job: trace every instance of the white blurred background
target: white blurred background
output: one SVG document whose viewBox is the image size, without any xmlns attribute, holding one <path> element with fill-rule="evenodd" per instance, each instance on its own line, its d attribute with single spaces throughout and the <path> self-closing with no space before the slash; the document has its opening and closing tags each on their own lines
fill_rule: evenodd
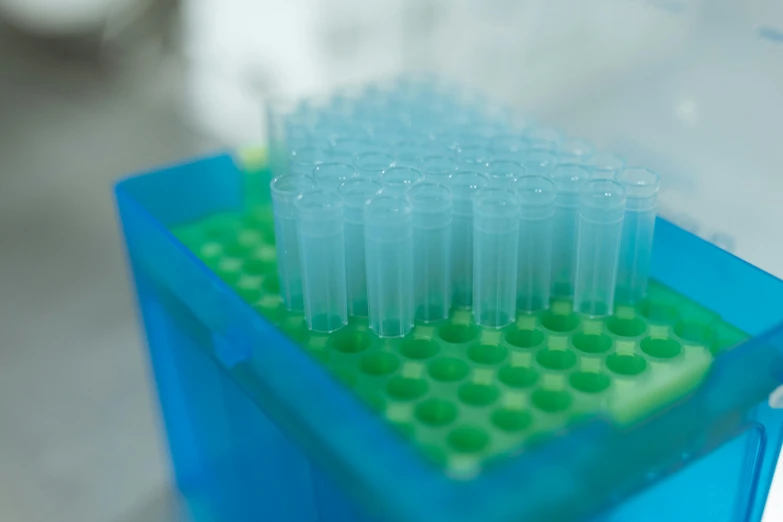
<svg viewBox="0 0 783 522">
<path fill-rule="evenodd" d="M 662 213 L 678 223 L 778 276 L 783 276 L 783 145 L 783 1 L 769 0 L 285 0 L 0 0 L 0 349 L 0 520 L 17 522 L 150 522 L 170 520 L 176 511 L 142 343 L 139 336 L 110 191 L 117 177 L 222 147 L 254 146 L 265 141 L 261 107 L 266 97 L 282 93 L 291 98 L 410 70 L 433 70 L 481 88 L 503 102 L 662 172 Z M 783 485 L 776 487 L 765 521 L 783 520 Z"/>
</svg>

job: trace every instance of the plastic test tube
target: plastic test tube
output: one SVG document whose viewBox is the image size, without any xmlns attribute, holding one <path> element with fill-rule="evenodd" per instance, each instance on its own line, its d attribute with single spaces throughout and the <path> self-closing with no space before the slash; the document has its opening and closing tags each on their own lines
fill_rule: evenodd
<svg viewBox="0 0 783 522">
<path fill-rule="evenodd" d="M 521 204 L 519 234 L 517 280 L 517 311 L 529 313 L 548 308 L 550 300 L 553 232 L 553 219 L 555 211 L 555 183 L 547 176 L 533 175 L 519 177 L 511 184 Z"/>
<path fill-rule="evenodd" d="M 532 175 L 549 175 L 557 166 L 559 162 L 558 156 L 553 152 L 542 150 L 532 150 L 525 153 L 523 162 L 522 163 L 526 170 L 526 173 Z"/>
<path fill-rule="evenodd" d="M 599 179 L 586 182 L 580 195 L 578 240 L 574 298 L 574 310 L 592 316 L 604 316 L 613 312 L 620 245 L 626 201 L 625 190 L 622 185 L 612 180 L 603 180 Z"/>
<path fill-rule="evenodd" d="M 350 316 L 368 316 L 367 280 L 366 273 L 364 207 L 367 201 L 379 193 L 382 187 L 378 182 L 362 177 L 350 179 L 343 183 L 339 190 L 342 197 L 344 205 L 346 264 L 346 279 L 348 312 Z"/>
<path fill-rule="evenodd" d="M 576 258 L 577 235 L 579 218 L 578 211 L 582 186 L 589 177 L 589 172 L 584 168 L 573 165 L 562 165 L 551 171 L 556 190 L 555 205 L 555 212 L 553 221 L 552 294 L 558 297 L 569 297 L 573 295 Z"/>
<path fill-rule="evenodd" d="M 426 143 L 415 141 L 403 141 L 394 145 L 394 151 L 396 158 L 395 164 L 398 165 L 420 168 L 422 162 L 429 152 L 429 148 Z"/>
<path fill-rule="evenodd" d="M 525 168 L 517 162 L 505 160 L 491 161 L 486 171 L 489 178 L 490 186 L 494 188 L 508 188 L 516 178 L 522 177 L 525 173 Z"/>
<path fill-rule="evenodd" d="M 404 197 L 408 190 L 415 185 L 424 180 L 424 174 L 417 169 L 409 167 L 399 167 L 395 166 L 388 169 L 383 172 L 380 177 L 380 181 L 383 188 L 386 193 L 392 193 Z"/>
<path fill-rule="evenodd" d="M 451 175 L 458 171 L 459 165 L 457 161 L 445 156 L 432 155 L 424 158 L 420 166 L 421 170 L 425 176 L 425 181 L 443 184 L 447 184 Z"/>
<path fill-rule="evenodd" d="M 367 139 L 358 139 L 350 137 L 342 137 L 336 139 L 331 147 L 327 151 L 327 155 L 330 160 L 334 162 L 345 163 L 352 164 L 355 156 L 363 152 L 372 150 L 373 146 L 372 142 Z"/>
<path fill-rule="evenodd" d="M 395 161 L 393 156 L 389 154 L 381 152 L 365 152 L 356 155 L 354 159 L 354 164 L 358 170 L 359 174 L 368 177 L 378 177 L 387 169 L 393 166 Z"/>
<path fill-rule="evenodd" d="M 287 174 L 273 179 L 270 185 L 272 197 L 275 230 L 276 248 L 281 295 L 287 309 L 294 311 L 303 311 L 303 295 L 301 275 L 295 201 L 297 197 L 305 191 L 314 189 L 315 183 L 310 177 L 293 174 Z"/>
<path fill-rule="evenodd" d="M 483 326 L 498 328 L 508 325 L 516 319 L 516 294 L 520 204 L 518 198 L 512 190 L 505 189 L 488 189 L 480 193 L 476 199 L 474 214 L 474 273 L 473 277 L 474 287 L 473 313 L 476 323 Z"/>
<path fill-rule="evenodd" d="M 522 136 L 515 134 L 502 134 L 493 138 L 491 142 L 491 150 L 495 159 L 503 159 L 517 161 L 521 160 L 525 151 L 529 149 L 529 143 L 527 139 Z"/>
<path fill-rule="evenodd" d="M 356 177 L 358 173 L 355 167 L 351 165 L 339 163 L 323 163 L 313 168 L 312 177 L 316 182 L 320 188 L 324 188 L 329 190 L 336 191 L 342 183 L 351 178 Z"/>
<path fill-rule="evenodd" d="M 486 169 L 490 159 L 491 153 L 486 147 L 481 145 L 467 144 L 458 147 L 456 159 L 467 169 L 468 169 L 480 172 L 484 172 Z"/>
<path fill-rule="evenodd" d="M 490 182 L 485 174 L 469 171 L 459 171 L 451 176 L 449 186 L 452 192 L 453 204 L 451 271 L 452 305 L 456 307 L 470 307 L 473 303 L 473 230 L 474 200 L 479 191 L 486 188 Z"/>
<path fill-rule="evenodd" d="M 626 190 L 626 205 L 621 244 L 616 295 L 616 300 L 622 304 L 635 304 L 645 296 L 649 277 L 654 228 L 655 224 L 659 178 L 658 173 L 642 168 L 629 168 L 620 171 L 615 178 Z"/>
<path fill-rule="evenodd" d="M 558 151 L 563 138 L 562 134 L 555 129 L 539 127 L 533 127 L 524 131 L 528 143 L 528 149 L 530 152 L 537 151 L 545 151 L 555 153 Z"/>
<path fill-rule="evenodd" d="M 408 191 L 408 198 L 411 202 L 413 217 L 413 261 L 415 318 L 425 322 L 435 321 L 447 318 L 450 310 L 450 258 L 452 211 L 451 191 L 443 185 L 427 182 L 416 185 Z"/>
<path fill-rule="evenodd" d="M 319 147 L 306 147 L 292 150 L 289 163 L 289 172 L 296 175 L 309 176 L 315 167 L 326 160 L 326 154 L 325 150 Z"/>
<path fill-rule="evenodd" d="M 434 137 L 434 142 L 442 147 L 444 153 L 456 156 L 461 139 L 460 133 L 451 126 L 447 124 L 442 124 L 441 126 L 433 131 Z"/>
<path fill-rule="evenodd" d="M 581 164 L 589 170 L 592 179 L 614 179 L 619 171 L 623 169 L 625 165 L 625 161 L 621 158 L 611 153 L 603 152 L 598 152 L 591 156 L 586 158 Z"/>
<path fill-rule="evenodd" d="M 380 337 L 400 337 L 408 333 L 413 326 L 414 315 L 413 272 L 413 234 L 411 206 L 407 198 L 381 192 L 365 204 L 365 241 L 367 284 L 370 328 Z"/>
<path fill-rule="evenodd" d="M 309 329 L 321 332 L 330 332 L 339 329 L 347 323 L 346 275 L 343 206 L 341 197 L 335 191 L 317 188 L 305 192 L 295 200 L 297 215 L 297 227 L 303 292 L 304 314 Z"/>
<path fill-rule="evenodd" d="M 375 123 L 372 128 L 372 140 L 378 147 L 389 148 L 395 143 L 399 141 L 401 137 L 405 136 L 409 130 L 404 124 L 397 122 L 391 122 L 387 121 L 382 123 Z"/>
<path fill-rule="evenodd" d="M 559 146 L 559 151 L 563 157 L 563 162 L 578 164 L 583 165 L 594 153 L 594 147 L 588 142 L 578 139 L 565 139 Z"/>
</svg>

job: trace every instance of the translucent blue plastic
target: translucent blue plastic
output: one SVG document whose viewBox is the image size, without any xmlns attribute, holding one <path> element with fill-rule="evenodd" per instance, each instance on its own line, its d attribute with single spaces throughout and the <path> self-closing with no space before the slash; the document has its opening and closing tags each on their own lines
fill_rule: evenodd
<svg viewBox="0 0 783 522">
<path fill-rule="evenodd" d="M 424 175 L 420 170 L 410 167 L 400 166 L 396 166 L 388 169 L 381 174 L 380 181 L 385 193 L 405 197 L 409 189 L 424 180 Z"/>
<path fill-rule="evenodd" d="M 473 313 L 476 324 L 493 328 L 503 327 L 511 323 L 516 317 L 516 294 L 520 204 L 515 192 L 507 189 L 487 189 L 480 193 L 474 206 L 473 254 L 474 258 L 473 293 Z"/>
<path fill-rule="evenodd" d="M 576 253 L 579 217 L 579 197 L 584 183 L 589 177 L 589 173 L 583 168 L 573 165 L 564 165 L 553 169 L 553 177 L 556 193 L 553 227 L 552 293 L 557 296 L 573 296 L 574 286 L 576 268 Z"/>
<path fill-rule="evenodd" d="M 594 147 L 590 144 L 580 139 L 568 138 L 559 143 L 559 151 L 562 157 L 561 160 L 562 163 L 568 163 L 584 165 L 594 155 L 595 151 Z"/>
<path fill-rule="evenodd" d="M 525 175 L 525 168 L 515 161 L 503 160 L 494 160 L 489 163 L 486 173 L 489 177 L 491 187 L 496 188 L 508 188 L 514 180 Z"/>
<path fill-rule="evenodd" d="M 609 315 L 614 312 L 614 296 L 626 198 L 624 187 L 613 180 L 589 180 L 583 187 L 580 199 L 574 297 L 574 310 L 593 317 Z"/>
<path fill-rule="evenodd" d="M 341 163 L 324 163 L 315 167 L 312 173 L 312 177 L 320 188 L 326 188 L 335 191 L 347 180 L 359 176 L 355 167 L 349 164 Z"/>
<path fill-rule="evenodd" d="M 625 161 L 621 158 L 609 152 L 602 151 L 593 154 L 580 163 L 590 171 L 590 175 L 592 179 L 614 179 L 619 172 L 625 167 Z"/>
<path fill-rule="evenodd" d="M 470 307 L 473 303 L 473 276 L 474 272 L 473 263 L 473 233 L 474 201 L 479 191 L 487 187 L 489 183 L 487 176 L 481 173 L 469 171 L 460 171 L 451 175 L 449 179 L 449 187 L 452 191 L 453 205 L 452 240 L 451 280 L 452 296 L 452 305 L 458 307 Z"/>
<path fill-rule="evenodd" d="M 548 177 L 531 175 L 521 177 L 515 180 L 512 187 L 516 192 L 521 204 L 519 235 L 517 281 L 517 310 L 524 312 L 533 312 L 547 308 L 550 304 L 552 255 L 552 229 L 556 195 L 554 182 Z"/>
<path fill-rule="evenodd" d="M 344 222 L 342 198 L 335 192 L 322 189 L 307 190 L 296 201 L 298 231 L 305 319 L 311 331 L 332 332 L 347 324 L 348 316 L 346 289 L 346 276 Z"/>
<path fill-rule="evenodd" d="M 291 153 L 289 172 L 296 175 L 307 176 L 311 175 L 315 168 L 329 159 L 325 148 L 318 146 L 312 146 L 308 145 L 297 149 L 293 149 Z"/>
<path fill-rule="evenodd" d="M 646 294 L 649 277 L 653 243 L 659 177 L 657 173 L 641 168 L 631 168 L 619 171 L 616 175 L 616 180 L 626 188 L 626 204 L 617 279 L 616 299 L 620 304 L 633 304 L 642 300 Z"/>
<path fill-rule="evenodd" d="M 368 316 L 367 282 L 366 275 L 364 208 L 366 201 L 380 192 L 382 188 L 379 182 L 363 177 L 347 180 L 339 189 L 344 205 L 346 258 L 345 263 L 347 290 L 348 311 L 351 316 Z"/>
<path fill-rule="evenodd" d="M 296 197 L 304 190 L 314 188 L 315 185 L 311 178 L 294 174 L 284 174 L 271 182 L 271 190 L 275 221 L 275 236 L 277 240 L 276 249 L 280 271 L 279 275 L 284 303 L 289 310 L 303 310 L 304 305 L 301 273 L 299 245 L 295 203 Z"/>
<path fill-rule="evenodd" d="M 413 261 L 413 224 L 411 203 L 404 197 L 382 192 L 368 201 L 365 206 L 365 246 L 368 302 L 370 322 L 370 328 L 381 337 L 402 337 L 412 329 L 414 318 Z"/>
<path fill-rule="evenodd" d="M 117 197 L 176 480 L 195 521 L 402 522 L 628 521 L 714 522 L 759 521 L 783 436 L 783 417 L 767 405 L 767 397 L 783 378 L 783 286 L 782 282 L 661 219 L 656 222 L 651 277 L 712 310 L 753 338 L 719 354 L 706 377 L 694 391 L 643 421 L 620 427 L 599 415 L 526 449 L 508 455 L 471 476 L 448 476 L 315 360 L 248 305 L 169 231 L 174 227 L 246 206 L 247 190 L 263 173 L 245 177 L 225 155 L 125 180 L 117 186 Z"/>
<path fill-rule="evenodd" d="M 475 138 L 470 138 L 465 145 L 460 145 L 456 151 L 457 153 L 456 158 L 464 170 L 469 170 L 479 172 L 486 172 L 492 155 L 490 150 L 482 144 L 474 144 L 472 143 Z"/>
<path fill-rule="evenodd" d="M 491 147 L 493 159 L 497 161 L 511 161 L 518 162 L 523 160 L 525 152 L 529 149 L 530 143 L 524 136 L 512 133 L 504 133 L 493 138 L 491 142 Z"/>
<path fill-rule="evenodd" d="M 364 152 L 356 155 L 354 159 L 354 164 L 358 170 L 359 174 L 367 177 L 376 178 L 380 176 L 383 172 L 395 165 L 395 159 L 392 155 L 382 152 Z"/>
<path fill-rule="evenodd" d="M 459 167 L 459 163 L 455 160 L 446 156 L 435 155 L 424 157 L 420 165 L 420 169 L 425 175 L 427 180 L 447 185 L 450 176 L 457 171 Z"/>
<path fill-rule="evenodd" d="M 448 317 L 451 307 L 451 283 L 450 258 L 452 211 L 451 191 L 443 185 L 425 182 L 417 185 L 408 192 L 408 198 L 411 202 L 413 225 L 413 258 L 415 319 L 425 322 L 437 321 Z"/>
<path fill-rule="evenodd" d="M 543 149 L 540 150 L 534 149 L 525 153 L 523 163 L 525 169 L 527 174 L 536 175 L 551 175 L 556 166 L 559 164 L 560 158 L 555 152 Z"/>
</svg>

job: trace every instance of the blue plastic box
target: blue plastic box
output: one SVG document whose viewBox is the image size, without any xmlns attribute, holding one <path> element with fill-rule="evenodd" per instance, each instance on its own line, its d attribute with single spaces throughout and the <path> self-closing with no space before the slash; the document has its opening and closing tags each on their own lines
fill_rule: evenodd
<svg viewBox="0 0 783 522">
<path fill-rule="evenodd" d="M 783 436 L 783 415 L 769 406 L 767 398 L 783 379 L 783 282 L 661 219 L 657 224 L 653 264 L 653 277 L 713 311 L 754 338 L 720 355 L 698 389 L 647 419 L 621 429 L 604 418 L 594 418 L 525 451 L 511 456 L 471 478 L 447 476 L 308 355 L 250 307 L 172 235 L 171 228 L 221 212 L 242 209 L 254 178 L 246 176 L 226 154 L 120 181 L 116 192 L 176 479 L 194 521 L 309 521 L 332 522 L 375 521 L 480 522 L 605 520 L 620 521 L 760 521 Z"/>
</svg>

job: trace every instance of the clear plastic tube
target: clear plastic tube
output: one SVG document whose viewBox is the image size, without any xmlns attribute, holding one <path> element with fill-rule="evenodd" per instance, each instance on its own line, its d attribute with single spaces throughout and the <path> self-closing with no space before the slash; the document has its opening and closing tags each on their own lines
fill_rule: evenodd
<svg viewBox="0 0 783 522">
<path fill-rule="evenodd" d="M 410 189 L 408 196 L 412 206 L 413 224 L 413 253 L 414 301 L 415 319 L 426 322 L 435 321 L 447 318 L 450 310 L 450 258 L 452 211 L 452 197 L 449 189 L 439 184 L 423 182 Z"/>
<path fill-rule="evenodd" d="M 340 163 L 322 163 L 313 169 L 312 177 L 316 182 L 320 188 L 336 191 L 346 180 L 358 176 L 357 169 L 352 165 Z"/>
<path fill-rule="evenodd" d="M 559 144 L 555 142 L 543 140 L 530 140 L 528 143 L 528 152 L 530 153 L 539 151 L 540 152 L 548 152 L 554 154 L 559 154 Z"/>
<path fill-rule="evenodd" d="M 621 171 L 625 165 L 625 161 L 621 158 L 611 153 L 605 152 L 598 152 L 586 158 L 581 164 L 589 170 L 592 179 L 615 179 L 617 173 Z"/>
<path fill-rule="evenodd" d="M 320 112 L 318 122 L 313 126 L 312 133 L 325 142 L 331 147 L 339 137 L 343 136 L 345 132 L 336 115 Z"/>
<path fill-rule="evenodd" d="M 381 152 L 365 152 L 356 155 L 354 159 L 354 165 L 358 170 L 359 174 L 363 176 L 375 178 L 379 177 L 385 170 L 393 166 L 395 161 L 393 155 Z"/>
<path fill-rule="evenodd" d="M 470 170 L 478 172 L 485 172 L 491 156 L 489 149 L 482 145 L 477 145 L 470 144 L 458 146 L 456 159 L 466 170 Z"/>
<path fill-rule="evenodd" d="M 554 180 L 546 176 L 534 175 L 517 178 L 511 185 L 520 201 L 520 216 L 517 279 L 517 311 L 529 313 L 548 308 L 550 303 L 553 231 L 556 193 Z"/>
<path fill-rule="evenodd" d="M 295 201 L 304 191 L 315 189 L 315 182 L 310 177 L 291 174 L 286 174 L 272 180 L 270 184 L 272 198 L 275 228 L 276 249 L 281 296 L 287 309 L 302 312 L 304 307 L 298 237 Z"/>
<path fill-rule="evenodd" d="M 524 153 L 529 149 L 529 142 L 525 137 L 515 134 L 501 134 L 492 139 L 490 147 L 495 160 L 509 160 L 518 162 L 522 160 Z"/>
<path fill-rule="evenodd" d="M 564 163 L 571 163 L 583 165 L 595 152 L 595 148 L 589 143 L 580 139 L 575 139 L 565 139 L 559 146 L 559 151 L 562 157 L 561 160 Z"/>
<path fill-rule="evenodd" d="M 451 260 L 451 272 L 452 306 L 466 308 L 472 306 L 473 302 L 473 227 L 474 201 L 479 191 L 486 188 L 489 184 L 488 178 L 485 174 L 469 171 L 459 171 L 451 176 L 449 186 L 452 192 L 453 204 L 453 210 Z"/>
<path fill-rule="evenodd" d="M 604 316 L 613 313 L 618 263 L 626 201 L 625 190 L 622 185 L 612 180 L 599 179 L 586 182 L 580 195 L 578 240 L 574 298 L 574 310 L 592 316 Z"/>
<path fill-rule="evenodd" d="M 556 168 L 559 163 L 559 156 L 553 152 L 542 150 L 532 150 L 525 153 L 522 164 L 526 170 L 526 174 L 533 175 L 551 175 L 552 171 Z"/>
<path fill-rule="evenodd" d="M 657 209 L 657 199 L 659 184 L 659 177 L 657 173 L 644 168 L 630 168 L 619 171 L 615 179 L 626 188 L 626 205 L 621 244 L 616 295 L 617 302 L 623 304 L 635 304 L 645 297 L 649 277 L 653 238 Z"/>
<path fill-rule="evenodd" d="M 458 133 L 458 137 L 459 148 L 468 147 L 481 147 L 488 153 L 492 153 L 490 148 L 493 138 L 506 128 L 501 127 L 496 124 L 489 121 L 484 114 L 467 114 L 467 120 L 461 131 Z"/>
<path fill-rule="evenodd" d="M 490 186 L 494 188 L 508 188 L 515 179 L 525 175 L 525 168 L 517 162 L 505 160 L 491 161 L 487 169 L 487 174 L 489 178 Z"/>
<path fill-rule="evenodd" d="M 312 133 L 311 130 L 303 126 L 291 123 L 285 127 L 284 135 L 278 145 L 273 145 L 270 141 L 270 166 L 276 176 L 285 174 L 291 171 L 292 162 L 296 163 L 297 158 L 295 156 L 297 151 L 302 151 L 301 157 L 306 156 L 311 150 L 313 155 L 318 151 L 323 151 L 328 145 Z M 296 167 L 301 170 L 306 169 L 307 164 Z M 279 156 L 276 159 L 275 154 Z"/>
<path fill-rule="evenodd" d="M 584 168 L 573 165 L 562 165 L 557 167 L 552 171 L 552 175 L 556 190 L 555 207 L 555 213 L 553 217 L 552 291 L 553 295 L 559 297 L 569 297 L 573 295 L 576 260 L 577 235 L 579 219 L 580 194 L 584 183 L 589 177 L 589 172 Z"/>
<path fill-rule="evenodd" d="M 347 302 L 349 315 L 366 317 L 368 313 L 368 304 L 366 270 L 364 210 L 366 202 L 381 192 L 382 187 L 378 182 L 362 177 L 358 177 L 345 181 L 339 190 L 344 204 L 346 263 Z"/>
<path fill-rule="evenodd" d="M 516 293 L 520 204 L 514 191 L 505 189 L 488 189 L 481 192 L 476 199 L 474 213 L 474 270 L 473 279 L 474 289 L 473 312 L 476 323 L 483 326 L 495 328 L 505 327 L 516 319 Z"/>
<path fill-rule="evenodd" d="M 290 100 L 277 99 L 271 96 L 265 104 L 266 114 L 266 126 L 268 134 L 268 157 L 269 167 L 274 177 L 281 176 L 290 172 L 291 150 L 309 145 L 312 138 L 308 128 L 295 115 L 296 105 Z"/>
<path fill-rule="evenodd" d="M 305 320 L 310 330 L 322 332 L 330 332 L 338 329 L 347 324 L 346 272 L 343 205 L 340 195 L 333 191 L 317 188 L 305 192 L 294 201 L 296 207 Z"/>
<path fill-rule="evenodd" d="M 335 140 L 333 145 L 327 151 L 327 156 L 330 162 L 353 164 L 355 157 L 359 154 L 373 150 L 373 143 L 366 138 L 342 137 Z M 362 130 L 362 135 L 365 133 Z"/>
<path fill-rule="evenodd" d="M 432 151 L 428 144 L 417 141 L 412 141 L 408 140 L 395 144 L 394 149 L 394 153 L 396 158 L 395 165 L 412 167 L 417 168 L 421 168 L 422 160 Z"/>
<path fill-rule="evenodd" d="M 563 136 L 561 132 L 555 129 L 543 127 L 533 127 L 525 130 L 525 136 L 528 142 L 528 152 L 531 153 L 536 151 L 549 152 L 556 154 L 559 152 L 561 144 L 563 140 Z"/>
<path fill-rule="evenodd" d="M 380 181 L 383 188 L 386 193 L 395 194 L 404 197 L 408 190 L 415 185 L 423 181 L 424 175 L 420 170 L 409 167 L 399 167 L 395 166 L 388 169 L 383 172 L 380 177 Z"/>
<path fill-rule="evenodd" d="M 425 176 L 425 181 L 443 184 L 448 184 L 449 177 L 457 171 L 460 163 L 446 156 L 431 155 L 424 158 L 421 164 L 421 170 Z"/>
<path fill-rule="evenodd" d="M 365 241 L 367 284 L 370 328 L 380 337 L 400 337 L 408 333 L 413 326 L 414 314 L 413 302 L 414 298 L 413 285 L 413 234 L 411 206 L 407 198 L 382 193 L 369 200 L 365 207 Z"/>
<path fill-rule="evenodd" d="M 442 146 L 442 151 L 444 154 L 448 154 L 455 157 L 457 156 L 457 150 L 459 147 L 461 139 L 460 133 L 455 130 L 452 126 L 444 123 L 433 132 L 434 136 L 434 142 Z"/>
<path fill-rule="evenodd" d="M 294 175 L 309 176 L 315 167 L 327 160 L 327 154 L 324 148 L 313 146 L 292 150 L 289 162 L 289 172 Z"/>
</svg>

